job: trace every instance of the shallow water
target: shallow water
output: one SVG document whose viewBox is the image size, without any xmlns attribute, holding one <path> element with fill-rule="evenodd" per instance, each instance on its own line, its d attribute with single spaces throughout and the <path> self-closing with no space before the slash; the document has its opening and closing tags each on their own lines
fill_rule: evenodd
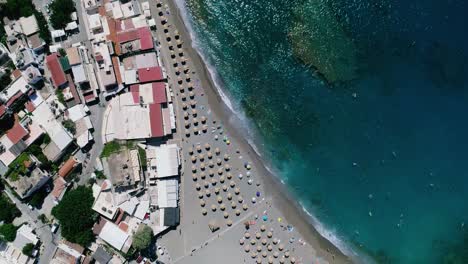
<svg viewBox="0 0 468 264">
<path fill-rule="evenodd" d="M 468 221 L 468 177 L 467 173 L 468 126 L 466 119 L 468 101 L 467 76 L 468 40 L 464 29 L 468 24 L 468 5 L 462 1 L 357 1 L 323 0 L 321 7 L 332 13 L 350 41 L 355 44 L 359 58 L 359 69 L 356 80 L 329 84 L 314 69 L 305 66 L 294 55 L 289 34 L 296 23 L 301 20 L 297 10 L 307 10 L 308 1 L 266 0 L 237 0 L 233 1 L 187 0 L 198 47 L 208 62 L 215 67 L 224 84 L 223 88 L 239 111 L 249 116 L 266 143 L 266 154 L 280 171 L 280 176 L 307 209 L 350 246 L 372 255 L 382 263 L 442 263 L 450 252 L 452 263 L 468 263 L 468 257 L 463 247 L 465 231 L 464 223 Z"/>
</svg>

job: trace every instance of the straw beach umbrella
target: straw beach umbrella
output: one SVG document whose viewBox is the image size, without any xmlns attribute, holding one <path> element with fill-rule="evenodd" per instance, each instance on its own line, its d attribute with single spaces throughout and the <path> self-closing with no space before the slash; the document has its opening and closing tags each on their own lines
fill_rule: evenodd
<svg viewBox="0 0 468 264">
<path fill-rule="evenodd" d="M 205 170 L 205 163 L 202 162 L 200 165 L 200 168 L 201 170 Z"/>
<path fill-rule="evenodd" d="M 229 173 L 227 173 L 227 179 L 231 180 L 232 179 L 232 175 L 229 171 Z"/>
<path fill-rule="evenodd" d="M 228 227 L 229 226 L 232 226 L 233 223 L 231 219 L 228 219 L 226 223 Z"/>
<path fill-rule="evenodd" d="M 206 203 L 202 198 L 200 201 L 200 206 L 204 207 L 206 204 Z"/>
<path fill-rule="evenodd" d="M 228 189 L 227 185 L 223 185 L 222 187 L 223 191 L 227 191 L 227 187 Z"/>
<path fill-rule="evenodd" d="M 186 128 L 185 133 L 186 137 L 190 137 L 191 133 L 189 129 L 188 131 Z"/>
<path fill-rule="evenodd" d="M 202 161 L 204 161 L 204 154 L 200 154 L 199 156 L 199 160 Z"/>
<path fill-rule="evenodd" d="M 265 251 L 262 252 L 262 257 L 265 258 L 267 257 L 267 252 Z"/>
<path fill-rule="evenodd" d="M 214 163 L 211 159 L 208 163 L 209 167 L 212 168 L 214 167 Z"/>
<path fill-rule="evenodd" d="M 244 245 L 245 241 L 242 237 L 240 240 L 239 238 L 239 243 L 240 245 Z"/>
<path fill-rule="evenodd" d="M 257 239 L 260 239 L 261 237 L 261 233 L 260 232 L 256 232 L 255 236 L 256 236 Z"/>
<path fill-rule="evenodd" d="M 276 250 L 273 254 L 274 259 L 275 258 L 278 258 L 279 256 L 279 254 Z"/>
<path fill-rule="evenodd" d="M 259 244 L 256 248 L 257 252 L 261 252 L 262 250 L 262 248 Z"/>
<path fill-rule="evenodd" d="M 235 182 L 234 181 L 230 181 L 230 187 L 233 188 L 236 186 Z"/>
<path fill-rule="evenodd" d="M 208 159 L 212 159 L 213 155 L 212 156 L 212 152 L 208 151 L 207 154 Z"/>
<path fill-rule="evenodd" d="M 251 239 L 250 242 L 251 245 L 255 245 L 256 244 L 256 240 L 255 239 Z"/>
<path fill-rule="evenodd" d="M 208 119 L 204 116 L 202 116 L 201 119 L 202 124 L 205 124 L 207 120 Z"/>
<path fill-rule="evenodd" d="M 208 173 L 210 177 L 213 177 L 214 175 L 214 171 L 213 170 L 209 170 Z"/>
<path fill-rule="evenodd" d="M 261 225 L 260 229 L 263 233 L 266 229 L 266 226 L 265 225 Z"/>
<path fill-rule="evenodd" d="M 253 259 L 257 257 L 257 253 L 253 251 L 251 253 L 251 258 L 253 258 Z"/>
<path fill-rule="evenodd" d="M 265 239 L 262 239 L 261 243 L 264 245 L 268 244 L 267 243 L 267 239 L 263 238 Z"/>
<path fill-rule="evenodd" d="M 244 248 L 245 253 L 246 252 L 249 252 L 250 250 L 250 248 L 247 244 Z"/>
<path fill-rule="evenodd" d="M 231 168 L 229 164 L 225 164 L 224 167 L 224 168 L 226 171 L 230 171 Z"/>
<path fill-rule="evenodd" d="M 283 251 L 284 249 L 284 244 L 279 244 L 278 249 L 279 251 Z"/>
<path fill-rule="evenodd" d="M 207 151 L 210 150 L 211 147 L 209 143 L 205 143 L 205 145 L 204 146 Z"/>
<path fill-rule="evenodd" d="M 216 161 L 216 162 L 219 167 L 222 163 L 222 160 L 218 158 Z"/>
<path fill-rule="evenodd" d="M 238 202 L 241 203 L 243 202 L 243 197 L 241 196 L 238 197 Z"/>
<path fill-rule="evenodd" d="M 270 231 L 267 233 L 267 237 L 269 238 L 272 238 L 273 233 Z"/>
<path fill-rule="evenodd" d="M 206 189 L 205 191 L 205 195 L 208 197 L 212 196 L 211 195 L 211 193 L 209 189 Z"/>
<path fill-rule="evenodd" d="M 220 176 L 220 182 L 223 183 L 225 182 L 225 177 L 224 176 Z"/>
<path fill-rule="evenodd" d="M 211 209 L 213 212 L 216 211 L 217 208 L 215 204 L 212 204 L 211 207 Z"/>
<path fill-rule="evenodd" d="M 215 189 L 215 194 L 219 194 L 220 190 L 219 186 L 218 188 L 217 186 Z"/>
<path fill-rule="evenodd" d="M 199 191 L 201 192 L 198 192 L 198 196 L 199 198 L 203 198 L 204 195 L 203 192 Z"/>
<path fill-rule="evenodd" d="M 272 251 L 273 248 L 272 245 L 268 245 L 267 248 L 268 251 Z"/>
<path fill-rule="evenodd" d="M 227 161 L 229 160 L 229 155 L 228 154 L 224 154 L 224 160 Z"/>
<path fill-rule="evenodd" d="M 206 174 L 203 172 L 200 173 L 200 178 L 203 179 L 207 178 L 206 177 Z"/>
<path fill-rule="evenodd" d="M 222 175 L 223 173 L 223 172 L 222 168 L 219 168 L 217 172 L 218 172 L 219 175 Z"/>
<path fill-rule="evenodd" d="M 288 258 L 289 258 L 290 254 L 289 250 L 288 252 L 287 250 L 284 254 L 285 257 Z"/>
<path fill-rule="evenodd" d="M 238 209 L 236 209 L 235 213 L 238 217 L 241 213 L 242 212 Z"/>
<path fill-rule="evenodd" d="M 269 256 L 268 258 L 268 262 L 269 264 L 273 264 L 274 260 L 272 256 Z"/>
<path fill-rule="evenodd" d="M 234 201 L 232 203 L 231 201 L 231 206 L 234 210 L 237 206 L 237 205 Z"/>
<path fill-rule="evenodd" d="M 211 182 L 213 186 L 217 184 L 217 180 L 213 178 L 211 181 Z"/>
<path fill-rule="evenodd" d="M 196 109 L 192 109 L 192 116 L 195 117 L 197 116 L 197 110 Z"/>
<path fill-rule="evenodd" d="M 194 99 L 195 95 L 193 91 L 190 91 L 189 94 L 190 99 Z"/>
<path fill-rule="evenodd" d="M 201 187 L 201 186 L 198 182 L 196 185 L 196 190 L 199 191 L 200 191 Z"/>
<path fill-rule="evenodd" d="M 193 118 L 192 122 L 196 127 L 198 124 L 198 119 L 197 118 Z"/>
<path fill-rule="evenodd" d="M 247 204 L 243 204 L 242 207 L 245 212 L 248 208 Z"/>
<path fill-rule="evenodd" d="M 190 127 L 191 123 L 189 121 L 185 120 L 184 123 L 185 128 L 189 129 L 188 128 Z"/>
<path fill-rule="evenodd" d="M 191 168 L 193 173 L 195 173 L 197 170 L 196 166 L 194 165 L 193 164 Z"/>
<path fill-rule="evenodd" d="M 250 238 L 250 233 L 248 232 L 247 231 L 244 235 L 245 238 L 248 239 Z"/>
<path fill-rule="evenodd" d="M 192 155 L 191 158 L 192 163 L 196 163 L 197 159 L 195 155 Z"/>
<path fill-rule="evenodd" d="M 218 148 L 215 149 L 215 154 L 218 155 L 220 154 L 220 149 Z"/>
<path fill-rule="evenodd" d="M 221 196 L 217 196 L 217 202 L 221 204 L 222 202 L 222 197 Z"/>
<path fill-rule="evenodd" d="M 209 188 L 209 182 L 208 181 L 204 181 L 204 186 L 205 188 Z"/>
<path fill-rule="evenodd" d="M 196 174 L 192 174 L 192 177 L 193 181 L 197 181 L 197 175 Z"/>
<path fill-rule="evenodd" d="M 224 211 L 226 209 L 225 204 L 221 204 L 220 206 L 220 210 Z"/>
<path fill-rule="evenodd" d="M 259 256 L 256 260 L 256 262 L 257 264 L 261 264 L 262 262 L 262 260 Z"/>
<path fill-rule="evenodd" d="M 188 112 L 184 112 L 184 114 L 183 115 L 185 120 L 188 120 L 189 116 Z"/>
<path fill-rule="evenodd" d="M 202 208 L 201 211 L 202 215 L 207 215 L 207 210 L 204 208 Z"/>
<path fill-rule="evenodd" d="M 273 239 L 273 243 L 274 245 L 278 244 L 278 239 L 276 238 Z"/>
<path fill-rule="evenodd" d="M 285 262 L 285 258 L 283 257 L 279 259 L 279 263 L 282 264 L 286 263 Z"/>
<path fill-rule="evenodd" d="M 231 193 L 227 193 L 227 198 L 228 200 L 232 200 L 232 194 Z"/>
<path fill-rule="evenodd" d="M 229 216 L 230 215 L 226 212 L 225 213 L 224 211 L 223 216 L 226 220 Z"/>
</svg>

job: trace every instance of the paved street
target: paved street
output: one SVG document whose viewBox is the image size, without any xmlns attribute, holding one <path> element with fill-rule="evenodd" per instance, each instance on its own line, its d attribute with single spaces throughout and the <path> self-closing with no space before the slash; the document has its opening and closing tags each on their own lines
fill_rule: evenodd
<svg viewBox="0 0 468 264">
<path fill-rule="evenodd" d="M 11 200 L 15 203 L 17 207 L 21 212 L 23 217 L 27 219 L 29 224 L 33 227 L 40 240 L 42 244 L 42 250 L 40 255 L 39 262 L 41 264 L 43 263 L 46 264 L 50 263 L 54 252 L 57 245 L 57 242 L 60 236 L 57 231 L 57 234 L 53 234 L 49 225 L 45 225 L 37 218 L 40 213 L 36 210 L 30 210 L 28 206 L 15 197 L 10 189 L 6 187 L 5 192 Z"/>
</svg>

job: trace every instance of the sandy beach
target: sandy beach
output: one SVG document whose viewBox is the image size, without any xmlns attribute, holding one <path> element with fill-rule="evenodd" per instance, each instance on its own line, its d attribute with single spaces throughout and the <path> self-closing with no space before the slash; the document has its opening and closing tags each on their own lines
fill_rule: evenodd
<svg viewBox="0 0 468 264">
<path fill-rule="evenodd" d="M 344 255 L 332 244 L 315 230 L 308 215 L 303 211 L 275 176 L 266 169 L 262 160 L 247 142 L 244 133 L 238 130 L 240 122 L 234 113 L 225 105 L 213 84 L 210 74 L 196 50 L 192 48 L 190 38 L 178 9 L 172 1 L 152 1 L 152 10 L 156 12 L 160 50 L 172 91 L 177 99 L 176 106 L 178 129 L 183 156 L 183 173 L 181 179 L 181 223 L 177 230 L 169 231 L 158 241 L 167 252 L 162 258 L 167 263 L 256 263 L 351 263 L 350 259 Z M 208 223 L 220 228 L 215 232 L 211 232 Z M 249 228 L 245 226 L 246 221 L 250 223 Z M 183 67 L 178 63 L 185 61 Z"/>
</svg>

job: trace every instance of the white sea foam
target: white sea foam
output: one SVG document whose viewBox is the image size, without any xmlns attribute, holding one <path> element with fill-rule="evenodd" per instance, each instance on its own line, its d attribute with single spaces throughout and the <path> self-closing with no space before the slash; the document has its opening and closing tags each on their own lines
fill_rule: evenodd
<svg viewBox="0 0 468 264">
<path fill-rule="evenodd" d="M 188 11 L 184 0 L 174 0 L 180 12 L 182 18 L 192 41 L 192 45 L 199 55 L 205 64 L 213 81 L 219 95 L 228 108 L 239 117 L 242 126 L 247 129 L 248 136 L 247 141 L 258 156 L 263 157 L 253 139 L 253 131 L 249 125 L 249 121 L 245 115 L 240 113 L 242 110 L 235 109 L 233 104 L 222 88 L 222 83 L 218 74 L 214 66 L 212 66 L 203 51 L 200 43 L 192 26 L 192 22 L 188 14 Z M 353 250 L 341 239 L 338 236 L 334 230 L 327 228 L 310 212 L 307 209 L 302 202 L 298 202 L 302 209 L 310 218 L 314 227 L 320 235 L 329 241 L 334 245 L 342 252 L 346 255 L 352 257 L 358 257 L 358 254 Z M 273 169 L 266 164 L 264 164 L 265 168 L 273 175 L 276 175 Z M 278 177 L 280 182 L 285 186 L 287 180 Z"/>
</svg>

